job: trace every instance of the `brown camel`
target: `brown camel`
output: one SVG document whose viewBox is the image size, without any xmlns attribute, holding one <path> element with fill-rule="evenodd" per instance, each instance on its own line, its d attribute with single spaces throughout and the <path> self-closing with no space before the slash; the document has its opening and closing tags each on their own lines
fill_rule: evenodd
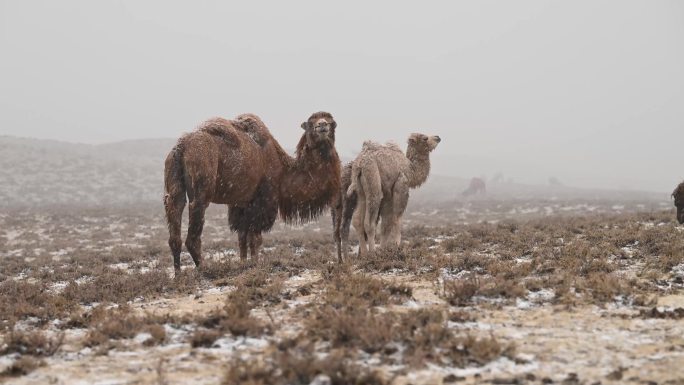
<svg viewBox="0 0 684 385">
<path fill-rule="evenodd" d="M 462 192 L 462 196 L 467 197 L 467 196 L 476 195 L 482 194 L 482 195 L 486 194 L 486 184 L 484 180 L 480 178 L 472 178 L 467 189 Z"/>
<path fill-rule="evenodd" d="M 677 209 L 677 219 L 680 224 L 684 224 L 684 181 L 677 186 L 677 188 L 672 192 L 672 196 L 674 199 L 674 203 Z"/>
<path fill-rule="evenodd" d="M 169 242 L 176 272 L 180 271 L 181 235 L 181 218 L 187 199 L 189 203 L 189 226 L 185 244 L 197 267 L 201 266 L 201 237 L 206 209 L 210 203 L 228 204 L 230 229 L 238 233 L 241 260 L 246 259 L 248 244 L 253 258 L 257 258 L 262 239 L 262 233 L 271 229 L 279 212 L 285 222 L 305 222 L 318 217 L 337 197 L 340 186 L 340 161 L 334 145 L 336 123 L 331 114 L 324 112 L 317 112 L 301 125 L 304 132 L 297 146 L 295 159 L 288 155 L 271 135 L 264 123 L 254 114 L 239 115 L 234 121 L 216 117 L 205 122 L 193 132 L 183 135 L 167 157 L 165 165 L 165 193 L 164 201 L 169 232 Z"/>
</svg>

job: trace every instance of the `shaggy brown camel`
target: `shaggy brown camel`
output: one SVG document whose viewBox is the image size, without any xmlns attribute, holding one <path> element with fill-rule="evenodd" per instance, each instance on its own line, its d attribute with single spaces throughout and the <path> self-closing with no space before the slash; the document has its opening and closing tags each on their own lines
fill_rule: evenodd
<svg viewBox="0 0 684 385">
<path fill-rule="evenodd" d="M 401 241 L 401 218 L 407 206 L 410 189 L 416 188 L 423 184 L 429 176 L 430 166 L 429 154 L 436 148 L 441 139 L 437 136 L 430 136 L 414 133 L 409 136 L 406 156 L 396 144 L 382 145 L 368 141 L 364 143 L 362 151 L 352 163 L 350 185 L 346 194 L 346 200 L 353 200 L 355 194 L 357 200 L 356 211 L 345 208 L 343 203 L 341 222 L 346 223 L 350 222 L 344 216 L 353 211 L 353 223 L 359 238 L 359 256 L 363 256 L 368 251 L 374 251 L 377 222 L 381 219 L 381 247 L 385 247 L 390 243 L 398 246 Z M 346 230 L 340 230 L 342 236 Z"/>
<path fill-rule="evenodd" d="M 262 239 L 262 232 L 271 230 L 279 211 L 282 219 L 287 222 L 304 222 L 316 218 L 337 198 L 340 185 L 340 161 L 334 145 L 336 124 L 331 114 L 324 112 L 316 112 L 300 125 L 304 132 L 297 146 L 295 159 L 288 155 L 271 135 L 264 123 L 254 114 L 239 115 L 235 120 L 216 118 L 208 120 L 193 132 L 183 135 L 167 157 L 165 165 L 165 193 L 164 201 L 169 232 L 169 242 L 176 272 L 180 271 L 181 235 L 181 218 L 187 199 L 189 203 L 189 226 L 185 244 L 197 267 L 201 266 L 201 238 L 205 211 L 210 203 L 225 204 L 229 206 L 229 222 L 231 230 L 238 232 L 240 259 L 246 259 L 248 244 L 253 258 L 257 258 Z"/>
<path fill-rule="evenodd" d="M 482 194 L 482 195 L 486 194 L 486 185 L 485 181 L 481 178 L 475 178 L 477 177 L 471 179 L 468 188 L 462 192 L 462 196 L 467 197 L 467 196 L 476 195 Z"/>
<path fill-rule="evenodd" d="M 674 203 L 677 210 L 677 219 L 680 224 L 684 224 L 684 181 L 677 186 L 677 188 L 673 191 L 672 196 L 674 199 Z"/>
</svg>

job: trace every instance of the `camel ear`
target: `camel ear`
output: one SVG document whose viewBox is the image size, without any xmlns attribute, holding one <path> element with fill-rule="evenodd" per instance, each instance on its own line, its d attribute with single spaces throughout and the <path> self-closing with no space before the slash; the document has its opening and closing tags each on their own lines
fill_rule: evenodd
<svg viewBox="0 0 684 385">
<path fill-rule="evenodd" d="M 306 121 L 302 123 L 301 126 L 302 129 L 307 130 L 311 128 L 311 124 L 307 121 Z"/>
<path fill-rule="evenodd" d="M 331 124 L 331 128 L 332 130 L 336 129 L 337 125 L 336 121 L 334 120 L 332 120 Z"/>
</svg>

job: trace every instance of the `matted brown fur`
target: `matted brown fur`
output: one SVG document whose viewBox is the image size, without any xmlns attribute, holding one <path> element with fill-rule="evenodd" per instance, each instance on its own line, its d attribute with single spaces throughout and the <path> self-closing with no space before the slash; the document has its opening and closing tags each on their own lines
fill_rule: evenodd
<svg viewBox="0 0 684 385">
<path fill-rule="evenodd" d="M 677 209 L 677 219 L 680 224 L 684 224 L 684 182 L 681 182 L 675 189 L 672 194 L 672 196 L 674 199 L 674 203 Z"/>
<path fill-rule="evenodd" d="M 214 118 L 205 122 L 193 132 L 183 135 L 167 157 L 165 167 L 165 193 L 164 201 L 169 231 L 169 243 L 174 259 L 174 268 L 180 270 L 181 235 L 181 216 L 187 199 L 189 203 L 189 228 L 185 244 L 196 265 L 201 263 L 201 237 L 205 211 L 210 203 L 226 204 L 229 208 L 229 221 L 231 229 L 238 232 L 241 258 L 246 258 L 248 244 L 253 257 L 257 256 L 261 241 L 261 233 L 272 228 L 278 212 L 286 222 L 304 222 L 315 218 L 334 201 L 340 186 L 340 161 L 334 145 L 336 123 L 330 113 L 317 112 L 301 125 L 304 130 L 295 159 L 288 155 L 271 135 L 267 127 L 255 114 L 243 114 L 232 120 Z"/>
</svg>

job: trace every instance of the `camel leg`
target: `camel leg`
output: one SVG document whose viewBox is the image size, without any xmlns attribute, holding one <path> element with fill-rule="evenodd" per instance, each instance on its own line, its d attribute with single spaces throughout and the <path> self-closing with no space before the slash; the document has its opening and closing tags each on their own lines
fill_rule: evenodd
<svg viewBox="0 0 684 385">
<path fill-rule="evenodd" d="M 358 204 L 357 209 L 354 213 L 352 219 L 352 224 L 356 230 L 357 236 L 359 240 L 359 245 L 358 256 L 361 257 L 367 254 L 367 237 L 366 232 L 364 226 L 364 221 L 366 208 L 366 204 L 365 199 L 362 194 L 359 193 L 358 198 Z"/>
<path fill-rule="evenodd" d="M 248 235 L 249 235 L 247 231 L 239 231 L 238 233 L 239 251 L 240 258 L 242 262 L 246 261 L 248 249 Z"/>
<path fill-rule="evenodd" d="M 401 224 L 402 218 L 407 206 L 409 197 L 409 191 L 408 182 L 405 178 L 401 178 L 395 185 L 393 189 L 392 206 L 391 220 L 391 227 L 388 242 L 393 242 L 396 246 L 400 246 L 401 242 Z"/>
<path fill-rule="evenodd" d="M 337 220 L 340 227 L 339 231 L 341 240 L 341 247 L 345 256 L 347 256 L 349 252 L 349 232 L 352 219 L 353 219 L 354 213 L 358 203 L 358 193 L 356 192 L 350 196 L 345 198 L 343 201 L 341 212 L 337 214 L 340 216 Z"/>
<path fill-rule="evenodd" d="M 188 250 L 192 257 L 196 267 L 200 267 L 202 261 L 201 250 L 201 235 L 203 230 L 205 211 L 208 206 L 208 204 L 196 199 L 189 203 L 189 223 L 188 232 L 185 243 Z"/>
<path fill-rule="evenodd" d="M 380 202 L 375 197 L 366 200 L 366 207 L 363 225 L 367 236 L 368 248 L 369 253 L 375 251 L 375 240 L 377 224 L 377 221 L 380 209 Z"/>
<path fill-rule="evenodd" d="M 340 231 L 341 224 L 342 202 L 341 198 L 338 195 L 337 200 L 331 209 L 334 239 L 338 258 L 338 263 L 342 263 L 342 245 Z"/>
<path fill-rule="evenodd" d="M 250 232 L 248 235 L 248 239 L 251 256 L 254 261 L 257 261 L 259 256 L 259 251 L 261 246 L 263 242 L 262 234 L 257 232 Z"/>
<path fill-rule="evenodd" d="M 182 237 L 181 230 L 182 214 L 186 204 L 185 195 L 185 191 L 182 195 L 172 197 L 168 195 L 165 198 L 165 206 L 169 236 L 168 243 L 172 253 L 175 273 L 178 274 L 181 266 L 180 257 L 182 246 Z"/>
<path fill-rule="evenodd" d="M 359 191 L 359 197 L 363 192 L 365 203 L 365 214 L 363 217 L 363 227 L 367 237 L 368 249 L 370 253 L 375 250 L 375 242 L 376 228 L 381 204 L 383 197 L 380 172 L 377 165 L 373 164 L 363 170 L 359 178 L 359 186 L 357 187 Z"/>
<path fill-rule="evenodd" d="M 392 197 L 386 197 L 381 204 L 380 213 L 380 247 L 385 249 L 390 241 L 390 237 L 392 232 L 393 218 L 393 214 Z"/>
</svg>

